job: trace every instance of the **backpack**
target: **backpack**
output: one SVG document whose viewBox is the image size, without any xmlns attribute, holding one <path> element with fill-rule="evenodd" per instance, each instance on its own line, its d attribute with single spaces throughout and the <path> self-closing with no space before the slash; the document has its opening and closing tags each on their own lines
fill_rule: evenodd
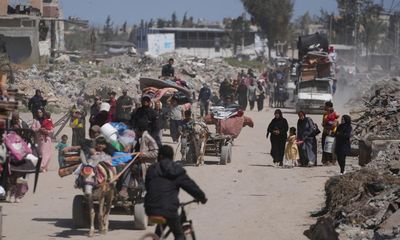
<svg viewBox="0 0 400 240">
<path fill-rule="evenodd" d="M 319 129 L 317 124 L 315 124 L 311 118 L 307 117 L 307 120 L 311 127 L 312 125 L 313 129 L 313 133 L 308 137 L 315 137 L 321 133 L 321 131 Z"/>
</svg>

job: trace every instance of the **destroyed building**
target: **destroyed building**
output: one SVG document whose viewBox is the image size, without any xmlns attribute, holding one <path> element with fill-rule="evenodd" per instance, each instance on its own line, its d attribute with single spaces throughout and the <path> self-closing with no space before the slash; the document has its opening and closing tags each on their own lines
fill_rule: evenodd
<svg viewBox="0 0 400 240">
<path fill-rule="evenodd" d="M 62 10 L 59 6 L 58 0 L 36 0 L 18 1 L 0 0 L 0 40 L 5 43 L 5 47 L 11 61 L 18 63 L 22 62 L 37 63 L 46 60 L 51 54 L 53 50 L 64 50 L 64 43 L 63 32 L 64 27 Z"/>
<path fill-rule="evenodd" d="M 227 31 L 221 27 L 206 27 L 202 28 L 198 27 L 189 28 L 179 27 L 166 27 L 162 28 L 148 27 L 139 27 L 136 31 L 136 36 L 135 43 L 139 52 L 142 53 L 147 51 L 151 54 L 156 55 L 171 52 L 176 52 L 185 55 L 195 55 L 201 57 L 230 57 L 234 54 L 231 49 L 224 45 L 224 39 L 229 38 Z M 243 41 L 243 45 L 246 47 L 254 45 L 257 31 L 253 29 L 245 34 Z"/>
</svg>

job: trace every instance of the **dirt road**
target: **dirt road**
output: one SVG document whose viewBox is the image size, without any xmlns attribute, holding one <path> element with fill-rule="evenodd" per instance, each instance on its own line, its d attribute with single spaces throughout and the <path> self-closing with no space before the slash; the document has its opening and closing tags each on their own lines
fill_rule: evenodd
<svg viewBox="0 0 400 240">
<path fill-rule="evenodd" d="M 321 207 L 324 200 L 323 189 L 324 181 L 338 171 L 337 167 L 328 167 L 281 169 L 272 167 L 272 160 L 269 154 L 270 145 L 265 136 L 266 127 L 274 115 L 272 111 L 265 112 L 251 112 L 247 113 L 255 122 L 255 129 L 245 128 L 240 136 L 235 142 L 233 150 L 233 161 L 230 165 L 224 166 L 217 165 L 217 158 L 207 157 L 205 166 L 199 167 L 187 167 L 189 174 L 196 180 L 206 193 L 209 199 L 208 205 L 194 205 L 189 208 L 189 215 L 194 221 L 198 239 L 218 240 L 247 239 L 272 239 L 293 240 L 306 239 L 302 233 L 314 220 L 308 217 L 310 212 Z M 73 177 L 59 178 L 57 174 L 56 153 L 50 171 L 41 175 L 37 193 L 30 192 L 19 204 L 2 203 L 4 216 L 3 223 L 3 234 L 6 240 L 15 240 L 28 239 L 32 240 L 57 239 L 87 239 L 87 229 L 72 230 L 71 212 L 73 196 L 81 192 L 73 188 Z M 146 232 L 133 230 L 133 216 L 111 216 L 110 231 L 106 236 L 96 235 L 95 239 L 137 239 Z M 291 127 L 296 125 L 297 115 L 290 113 L 284 113 Z M 313 116 L 314 120 L 319 124 L 321 116 Z M 189 199 L 188 195 L 182 194 L 182 199 Z M 32 175 L 30 182 L 34 179 Z"/>
</svg>

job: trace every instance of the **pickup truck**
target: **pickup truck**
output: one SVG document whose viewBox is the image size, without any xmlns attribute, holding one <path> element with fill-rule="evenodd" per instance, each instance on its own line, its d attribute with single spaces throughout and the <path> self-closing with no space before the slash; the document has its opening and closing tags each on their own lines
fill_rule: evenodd
<svg viewBox="0 0 400 240">
<path fill-rule="evenodd" d="M 315 80 L 303 81 L 298 83 L 297 90 L 296 112 L 303 111 L 307 113 L 323 113 L 324 109 L 325 102 L 332 101 L 333 97 L 332 90 L 332 80 L 329 78 L 316 78 Z"/>
</svg>

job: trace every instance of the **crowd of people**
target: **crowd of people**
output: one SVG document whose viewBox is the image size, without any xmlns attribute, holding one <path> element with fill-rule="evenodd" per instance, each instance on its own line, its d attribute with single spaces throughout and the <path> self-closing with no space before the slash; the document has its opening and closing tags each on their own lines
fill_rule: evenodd
<svg viewBox="0 0 400 240">
<path fill-rule="evenodd" d="M 298 121 L 296 127 L 289 127 L 288 122 L 284 117 L 280 109 L 276 109 L 274 118 L 269 124 L 266 137 L 270 139 L 271 145 L 271 155 L 275 166 L 288 167 L 299 166 L 304 167 L 317 166 L 317 149 L 318 151 L 317 137 L 321 132 L 317 124 L 302 111 L 298 112 Z M 334 165 L 338 162 L 340 169 L 340 174 L 345 174 L 346 157 L 350 154 L 351 148 L 350 138 L 352 133 L 351 118 L 347 115 L 340 116 L 334 111 L 332 102 L 326 102 L 321 124 L 322 128 L 322 165 Z"/>
<path fill-rule="evenodd" d="M 236 79 L 230 79 L 226 78 L 221 82 L 218 93 L 219 95 L 220 104 L 235 102 L 237 102 L 241 109 L 245 111 L 248 107 L 252 112 L 257 106 L 257 111 L 263 111 L 266 98 L 269 102 L 268 107 L 284 107 L 284 103 L 288 98 L 288 94 L 285 85 L 285 80 L 287 76 L 284 72 L 279 70 L 273 71 L 274 70 L 267 71 L 257 77 L 252 69 L 248 69 L 247 74 L 243 71 L 238 74 Z"/>
<path fill-rule="evenodd" d="M 133 145 L 127 146 L 122 151 L 131 153 L 140 152 L 139 160 L 124 176 L 120 185 L 119 196 L 129 198 L 128 188 L 133 185 L 147 191 L 145 202 L 147 214 L 164 214 L 177 240 L 182 236 L 181 228 L 177 225 L 179 221 L 176 207 L 168 208 L 168 206 L 177 205 L 177 189 L 182 188 L 187 191 L 195 198 L 204 203 L 208 200 L 200 189 L 187 175 L 181 166 L 176 165 L 173 161 L 174 153 L 172 148 L 162 144 L 163 129 L 168 125 L 173 143 L 177 143 L 182 132 L 192 120 L 192 112 L 180 105 L 177 97 L 172 96 L 164 107 L 160 101 L 153 102 L 151 95 L 143 94 L 139 102 L 128 95 L 128 89 L 123 89 L 121 96 L 117 97 L 117 92 L 111 91 L 108 95 L 108 100 L 96 95 L 93 99 L 93 103 L 89 109 L 74 107 L 70 110 L 70 120 L 69 125 L 72 130 L 72 135 L 70 143 L 67 135 L 63 135 L 60 142 L 56 146 L 60 167 L 64 166 L 63 153 L 64 149 L 73 146 L 82 150 L 89 158 L 96 153 L 96 146 L 100 144 L 104 145 L 103 152 L 111 157 L 118 150 L 101 135 L 101 128 L 106 124 L 115 122 L 124 124 L 128 129 L 134 131 L 135 141 Z M 262 74 L 258 79 L 250 68 L 247 73 L 242 72 L 238 74 L 237 79 L 224 79 L 219 88 L 219 94 L 213 93 L 209 86 L 205 82 L 200 90 L 197 100 L 200 106 L 200 113 L 201 117 L 209 114 L 210 104 L 228 106 L 238 103 L 240 109 L 244 111 L 248 109 L 253 110 L 257 106 L 257 111 L 263 111 L 265 99 L 269 99 L 269 106 L 273 107 L 275 102 L 284 99 L 277 91 L 284 80 L 284 73 L 271 71 Z M 288 122 L 280 109 L 276 109 L 273 118 L 268 127 L 266 137 L 270 139 L 271 145 L 271 155 L 275 166 L 286 167 L 308 167 L 317 165 L 317 137 L 320 133 L 318 125 L 302 111 L 298 112 L 297 126 L 289 126 Z M 347 114 L 341 117 L 334 111 L 332 102 L 326 102 L 325 111 L 322 117 L 322 164 L 327 165 L 339 163 L 341 175 L 345 173 L 346 156 L 350 153 L 351 119 Z M 55 127 L 51 119 L 50 113 L 44 110 L 47 103 L 43 98 L 40 90 L 36 90 L 35 96 L 30 99 L 28 106 L 33 116 L 32 129 L 37 135 L 42 162 L 41 168 L 42 172 L 48 171 L 53 149 L 52 136 Z M 173 77 L 175 72 L 173 66 L 174 60 L 170 59 L 168 64 L 162 68 L 162 77 Z M 21 128 L 23 123 L 16 114 L 12 127 Z M 160 197 L 160 189 L 166 187 L 174 188 L 167 194 Z M 86 134 L 86 121 L 89 116 L 89 139 Z M 155 198 L 165 200 L 166 206 L 160 206 L 160 201 L 155 201 Z M 330 146 L 334 137 L 334 147 Z"/>
</svg>

